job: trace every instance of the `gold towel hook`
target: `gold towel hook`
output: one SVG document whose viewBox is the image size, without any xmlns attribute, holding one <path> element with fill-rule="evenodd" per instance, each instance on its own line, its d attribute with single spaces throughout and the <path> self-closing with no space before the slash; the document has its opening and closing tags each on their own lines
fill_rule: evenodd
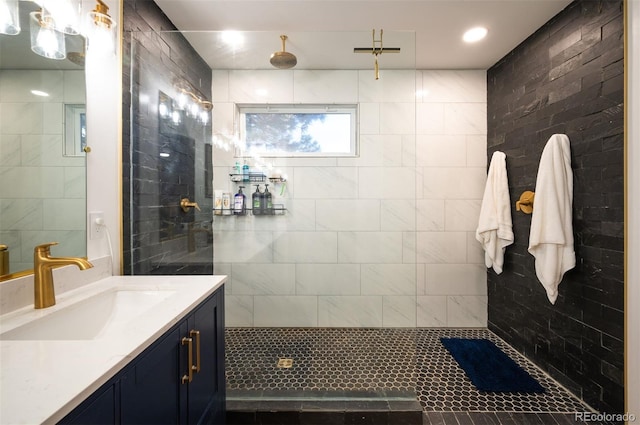
<svg viewBox="0 0 640 425">
<path fill-rule="evenodd" d="M 516 203 L 516 211 L 521 211 L 526 214 L 532 214 L 535 194 L 533 191 L 526 191 L 521 194 L 520 199 Z"/>
</svg>

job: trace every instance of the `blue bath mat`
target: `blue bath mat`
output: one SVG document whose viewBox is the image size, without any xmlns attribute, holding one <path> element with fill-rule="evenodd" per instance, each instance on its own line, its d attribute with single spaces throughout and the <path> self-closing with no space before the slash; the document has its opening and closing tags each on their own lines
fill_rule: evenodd
<svg viewBox="0 0 640 425">
<path fill-rule="evenodd" d="M 541 393 L 545 391 L 539 383 L 502 351 L 492 342 L 486 339 L 440 338 L 441 342 L 463 369 L 471 381 L 479 391 L 488 392 L 508 392 L 531 393 Z"/>
</svg>

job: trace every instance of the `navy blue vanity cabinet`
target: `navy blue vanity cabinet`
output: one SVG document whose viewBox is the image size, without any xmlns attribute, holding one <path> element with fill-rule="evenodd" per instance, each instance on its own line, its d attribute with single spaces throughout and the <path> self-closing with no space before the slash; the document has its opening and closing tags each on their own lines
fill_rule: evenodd
<svg viewBox="0 0 640 425">
<path fill-rule="evenodd" d="M 224 286 L 220 288 L 156 341 L 121 371 L 60 422 L 66 424 L 206 424 L 223 425 L 225 420 L 224 332 Z"/>
</svg>

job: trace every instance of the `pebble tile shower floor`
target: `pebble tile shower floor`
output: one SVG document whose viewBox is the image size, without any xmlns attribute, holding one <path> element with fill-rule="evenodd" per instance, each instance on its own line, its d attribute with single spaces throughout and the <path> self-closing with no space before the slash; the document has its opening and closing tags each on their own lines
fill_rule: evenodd
<svg viewBox="0 0 640 425">
<path fill-rule="evenodd" d="M 415 393 L 424 413 L 425 423 L 450 423 L 445 418 L 455 418 L 456 423 L 492 423 L 499 424 L 523 422 L 510 420 L 520 415 L 529 422 L 539 424 L 573 423 L 573 413 L 589 411 L 587 407 L 487 329 L 442 329 L 426 328 L 412 329 L 308 328 L 227 328 L 226 333 L 226 375 L 228 395 L 258 393 L 277 394 L 282 391 L 308 397 L 332 395 L 339 397 L 390 398 L 397 394 Z M 541 394 L 501 393 L 484 393 L 477 391 L 464 372 L 440 342 L 439 337 L 484 338 L 492 341 L 537 380 L 547 390 Z M 293 359 L 292 367 L 278 367 L 279 359 Z M 480 412 L 493 412 L 489 415 L 477 416 Z"/>
</svg>

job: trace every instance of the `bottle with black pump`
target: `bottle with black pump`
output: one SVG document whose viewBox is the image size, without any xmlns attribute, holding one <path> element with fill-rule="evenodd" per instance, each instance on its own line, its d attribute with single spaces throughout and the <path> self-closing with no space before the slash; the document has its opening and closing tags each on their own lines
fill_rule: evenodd
<svg viewBox="0 0 640 425">
<path fill-rule="evenodd" d="M 256 190 L 252 195 L 252 211 L 253 215 L 261 215 L 261 203 L 262 195 L 259 189 L 259 185 L 254 185 L 256 186 Z"/>
<path fill-rule="evenodd" d="M 272 215 L 273 213 L 272 193 L 268 190 L 268 184 L 265 184 L 265 191 L 263 195 L 264 197 L 264 204 L 263 214 L 266 215 Z"/>
<path fill-rule="evenodd" d="M 246 215 L 246 196 L 242 190 L 245 186 L 239 186 L 239 191 L 235 194 L 234 199 L 234 204 L 233 215 Z"/>
</svg>

